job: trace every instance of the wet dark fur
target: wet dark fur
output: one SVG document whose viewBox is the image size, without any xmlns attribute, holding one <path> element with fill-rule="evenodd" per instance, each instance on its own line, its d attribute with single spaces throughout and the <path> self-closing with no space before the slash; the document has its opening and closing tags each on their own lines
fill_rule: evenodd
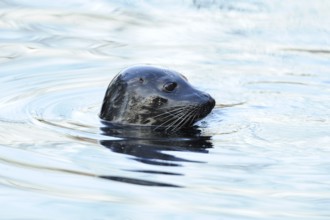
<svg viewBox="0 0 330 220">
<path fill-rule="evenodd" d="M 214 99 L 208 94 L 196 89 L 188 83 L 187 79 L 181 74 L 171 70 L 150 66 L 133 66 L 122 71 L 113 79 L 109 85 L 105 95 L 101 111 L 100 118 L 109 122 L 117 124 L 147 126 L 151 126 L 156 129 L 161 128 L 168 130 L 178 130 L 184 128 L 190 127 L 197 121 L 203 118 L 211 112 L 215 104 Z M 177 86 L 171 91 L 166 90 L 166 85 L 173 83 Z"/>
</svg>

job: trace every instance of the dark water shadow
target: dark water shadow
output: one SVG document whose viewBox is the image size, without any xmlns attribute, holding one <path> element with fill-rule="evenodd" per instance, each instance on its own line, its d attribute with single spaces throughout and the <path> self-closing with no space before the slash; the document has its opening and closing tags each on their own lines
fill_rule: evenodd
<svg viewBox="0 0 330 220">
<path fill-rule="evenodd" d="M 101 129 L 102 134 L 106 136 L 121 138 L 120 140 L 101 140 L 100 144 L 114 152 L 132 156 L 131 159 L 142 163 L 152 165 L 154 169 L 157 166 L 175 166 L 177 167 L 182 166 L 186 163 L 205 163 L 204 161 L 192 160 L 187 159 L 173 155 L 171 152 L 179 152 L 208 153 L 208 149 L 212 148 L 211 136 L 203 136 L 197 127 L 191 128 L 173 133 L 168 133 L 164 131 L 154 131 L 151 127 L 125 126 L 114 125 L 104 122 L 104 126 Z M 173 184 L 162 183 L 115 176 L 99 176 L 102 178 L 117 181 L 141 185 L 156 186 L 164 186 L 181 187 Z M 146 170 L 130 169 L 131 172 L 141 172 L 150 174 L 173 175 L 183 176 L 183 174 L 178 173 L 150 170 Z"/>
</svg>

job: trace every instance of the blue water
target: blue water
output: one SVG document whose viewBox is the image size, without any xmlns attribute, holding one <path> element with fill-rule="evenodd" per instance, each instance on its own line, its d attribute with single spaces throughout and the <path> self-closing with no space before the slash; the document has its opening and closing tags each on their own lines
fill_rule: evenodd
<svg viewBox="0 0 330 220">
<path fill-rule="evenodd" d="M 231 219 L 288 219 L 307 220 L 330 219 L 330 24 L 329 1 L 322 0 L 262 1 L 189 0 L 163 2 L 142 0 L 134 1 L 83 0 L 55 1 L 12 0 L 0 2 L 0 214 L 0 219 Z M 102 135 L 98 115 L 105 91 L 110 80 L 122 69 L 133 64 L 152 64 L 168 67 L 183 73 L 193 85 L 209 93 L 216 99 L 217 105 L 211 114 L 200 123 L 204 147 L 193 150 L 185 140 L 165 140 L 159 153 L 173 159 L 155 159 L 143 160 L 145 155 L 135 155 L 134 142 L 130 153 L 106 149 L 103 141 L 117 141 L 116 137 Z"/>
</svg>

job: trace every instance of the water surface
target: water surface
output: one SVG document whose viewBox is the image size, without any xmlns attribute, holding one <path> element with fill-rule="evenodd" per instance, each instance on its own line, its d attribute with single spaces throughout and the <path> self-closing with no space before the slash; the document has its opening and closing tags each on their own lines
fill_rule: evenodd
<svg viewBox="0 0 330 220">
<path fill-rule="evenodd" d="M 268 1 L 198 1 L 121 1 L 112 2 L 105 0 L 37 1 L 13 0 L 0 2 L 0 183 L 1 219 L 236 219 L 330 219 L 330 98 L 330 25 L 329 2 L 320 0 Z M 118 71 L 133 64 L 152 64 L 168 67 L 183 73 L 193 85 L 211 94 L 218 103 L 213 112 L 199 124 L 201 132 L 197 139 L 164 138 L 157 141 L 150 139 L 138 142 L 124 142 L 113 136 L 103 134 L 98 114 L 107 85 Z"/>
</svg>

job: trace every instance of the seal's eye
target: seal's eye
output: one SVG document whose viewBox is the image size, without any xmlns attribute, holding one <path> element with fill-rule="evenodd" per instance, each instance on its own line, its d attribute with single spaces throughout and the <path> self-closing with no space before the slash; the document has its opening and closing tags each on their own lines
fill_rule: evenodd
<svg viewBox="0 0 330 220">
<path fill-rule="evenodd" d="M 171 82 L 164 84 L 164 86 L 163 87 L 166 92 L 171 92 L 177 87 L 177 83 L 173 82 Z"/>
</svg>

